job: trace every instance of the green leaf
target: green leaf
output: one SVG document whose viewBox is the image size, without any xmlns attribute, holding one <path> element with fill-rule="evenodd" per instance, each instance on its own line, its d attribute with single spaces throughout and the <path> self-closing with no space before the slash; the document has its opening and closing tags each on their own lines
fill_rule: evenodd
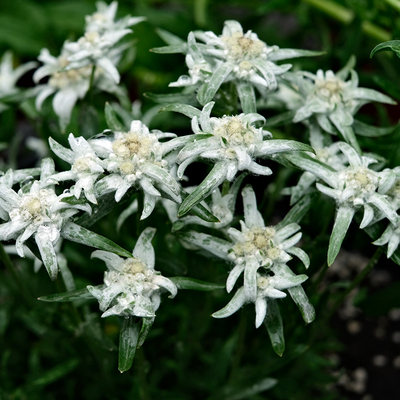
<svg viewBox="0 0 400 400">
<path fill-rule="evenodd" d="M 137 348 L 140 348 L 143 344 L 149 333 L 152 326 L 154 322 L 155 318 L 144 318 L 146 317 L 142 318 L 142 324 L 139 335 L 137 346 Z"/>
<path fill-rule="evenodd" d="M 85 300 L 94 299 L 93 295 L 89 293 L 89 291 L 85 288 L 81 289 L 80 289 L 72 291 L 60 293 L 57 293 L 49 295 L 39 297 L 38 300 L 48 302 L 67 302 L 81 300 Z"/>
<path fill-rule="evenodd" d="M 315 310 L 313 306 L 310 302 L 303 288 L 299 285 L 288 289 L 288 291 L 293 300 L 298 307 L 302 315 L 304 321 L 308 324 L 312 322 L 315 318 Z"/>
<path fill-rule="evenodd" d="M 125 131 L 125 127 L 123 125 L 118 119 L 117 114 L 113 107 L 110 103 L 106 102 L 105 107 L 105 117 L 107 125 L 112 131 L 117 131 L 122 132 L 120 131 Z"/>
<path fill-rule="evenodd" d="M 119 349 L 118 368 L 121 373 L 125 372 L 131 368 L 136 351 L 138 343 L 139 335 L 139 325 L 133 317 L 124 318 L 121 329 L 120 333 L 119 344 Z"/>
<path fill-rule="evenodd" d="M 284 336 L 282 319 L 277 301 L 276 300 L 268 299 L 267 313 L 266 318 L 264 321 L 268 334 L 270 338 L 271 344 L 274 351 L 278 356 L 282 357 L 285 349 L 285 341 Z"/>
<path fill-rule="evenodd" d="M 352 220 L 355 212 L 353 208 L 345 207 L 338 207 L 337 213 L 332 232 L 329 242 L 328 255 L 327 259 L 328 263 L 328 266 L 332 265 L 338 254 L 340 250 L 343 241 Z"/>
<path fill-rule="evenodd" d="M 225 180 L 226 176 L 226 162 L 217 162 L 214 166 L 210 172 L 191 194 L 186 197 L 182 203 L 178 211 L 178 218 L 188 213 L 192 208 L 203 200 L 217 187 Z"/>
<path fill-rule="evenodd" d="M 132 254 L 118 245 L 112 241 L 83 227 L 76 224 L 72 222 L 67 222 L 64 226 L 61 231 L 61 236 L 66 239 L 78 243 L 93 247 L 99 249 L 112 252 L 123 257 L 132 257 Z"/>
<path fill-rule="evenodd" d="M 197 98 L 200 104 L 204 106 L 213 99 L 218 90 L 227 77 L 231 72 L 233 68 L 233 65 L 229 63 L 221 63 L 219 67 L 214 71 L 209 82 L 205 82 L 200 88 L 197 95 Z"/>
<path fill-rule="evenodd" d="M 267 377 L 248 387 L 244 389 L 234 390 L 234 393 L 230 395 L 226 395 L 223 400 L 244 400 L 249 399 L 258 394 L 262 392 L 270 389 L 278 383 L 278 380 L 271 378 Z"/>
<path fill-rule="evenodd" d="M 256 113 L 257 111 L 256 104 L 256 100 L 255 93 L 253 85 L 248 82 L 245 81 L 237 83 L 237 87 L 238 97 L 239 97 L 242 109 L 244 113 Z"/>
<path fill-rule="evenodd" d="M 201 204 L 196 204 L 192 209 L 192 213 L 207 222 L 210 222 L 215 223 L 220 222 L 218 218 L 213 215 L 208 209 Z M 185 191 L 184 189 L 181 193 L 181 196 L 184 200 L 190 194 Z M 179 222 L 179 221 L 180 220 L 176 221 Z"/>
<path fill-rule="evenodd" d="M 381 51 L 392 50 L 399 58 L 400 56 L 400 40 L 389 40 L 391 41 L 386 41 L 381 43 L 374 47 L 370 54 L 370 58 L 372 58 L 377 52 Z"/>
<path fill-rule="evenodd" d="M 153 48 L 149 50 L 151 52 L 159 54 L 172 54 L 181 53 L 185 54 L 187 50 L 187 46 L 186 43 L 181 43 L 179 44 L 174 44 L 166 46 Z"/>
<path fill-rule="evenodd" d="M 169 279 L 179 288 L 177 289 L 186 290 L 209 291 L 224 289 L 226 285 L 222 285 L 208 282 L 192 278 L 184 277 L 173 277 Z"/>
<path fill-rule="evenodd" d="M 155 103 L 164 104 L 174 103 L 195 104 L 197 103 L 195 96 L 191 92 L 190 94 L 178 93 L 158 94 L 149 92 L 145 92 L 143 95 L 147 98 L 155 102 Z"/>
<path fill-rule="evenodd" d="M 164 106 L 159 110 L 160 112 L 165 111 L 169 111 L 181 113 L 190 118 L 196 117 L 200 117 L 201 111 L 194 107 L 190 105 L 184 104 L 170 104 L 166 106 Z"/>
<path fill-rule="evenodd" d="M 169 45 L 170 45 L 182 44 L 186 42 L 179 37 L 163 29 L 158 29 L 160 28 L 156 29 L 157 34 Z"/>
<path fill-rule="evenodd" d="M 312 199 L 316 196 L 310 195 L 306 196 L 303 196 L 289 211 L 285 216 L 283 220 L 275 228 L 283 227 L 291 223 L 295 223 L 299 224 L 304 217 L 308 212 L 312 203 Z"/>
<path fill-rule="evenodd" d="M 363 122 L 356 120 L 354 120 L 353 127 L 356 134 L 360 136 L 369 137 L 379 137 L 392 134 L 397 127 L 397 125 L 388 127 L 377 127 L 363 123 Z"/>
</svg>

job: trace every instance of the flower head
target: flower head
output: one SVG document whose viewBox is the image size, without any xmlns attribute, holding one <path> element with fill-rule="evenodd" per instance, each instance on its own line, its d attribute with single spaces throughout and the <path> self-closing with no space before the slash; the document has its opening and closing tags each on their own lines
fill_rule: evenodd
<svg viewBox="0 0 400 400">
<path fill-rule="evenodd" d="M 198 159 L 209 160 L 215 163 L 210 173 L 191 195 L 185 199 L 178 214 L 183 215 L 192 207 L 207 196 L 225 180 L 232 181 L 236 175 L 238 171 L 248 171 L 255 174 L 264 175 L 272 175 L 272 170 L 268 167 L 258 164 L 254 159 L 270 157 L 281 152 L 300 151 L 308 151 L 313 149 L 302 143 L 290 140 L 271 139 L 271 134 L 260 127 L 255 127 L 257 123 L 264 122 L 264 117 L 255 113 L 224 116 L 220 118 L 210 117 L 211 109 L 215 103 L 211 102 L 206 105 L 198 116 L 194 116 L 192 120 L 192 129 L 198 137 L 184 146 L 178 154 L 177 161 L 180 165 L 177 173 L 179 178 L 182 178 L 185 168 Z"/>
<path fill-rule="evenodd" d="M 0 225 L 0 240 L 5 240 L 16 239 L 16 250 L 21 257 L 24 257 L 24 243 L 33 235 L 42 258 L 42 260 L 52 280 L 56 277 L 58 269 L 56 252 L 54 247 L 59 239 L 61 230 L 65 221 L 75 214 L 80 210 L 91 212 L 89 205 L 72 205 L 63 201 L 64 198 L 72 196 L 67 192 L 60 195 L 55 194 L 54 185 L 48 183 L 48 177 L 54 174 L 54 162 L 50 159 L 43 159 L 40 180 L 36 180 L 22 186 L 20 190 L 16 192 L 10 187 L 2 183 L 0 185 L 0 199 L 2 206 L 9 216 L 9 221 Z"/>
<path fill-rule="evenodd" d="M 226 317 L 237 311 L 244 303 L 255 302 L 257 311 L 256 326 L 260 326 L 265 317 L 267 297 L 274 298 L 287 296 L 282 290 L 298 286 L 308 278 L 304 275 L 295 275 L 286 264 L 292 259 L 292 255 L 297 257 L 308 267 L 309 259 L 306 253 L 295 245 L 301 239 L 300 227 L 295 223 L 279 225 L 275 227 L 265 225 L 262 217 L 257 208 L 255 195 L 250 186 L 243 188 L 242 194 L 244 205 L 244 221 L 241 221 L 241 231 L 231 227 L 226 231 L 230 241 L 217 238 L 207 234 L 191 232 L 183 239 L 194 245 L 204 249 L 223 259 L 233 262 L 234 266 L 227 277 L 226 286 L 228 292 L 232 291 L 239 278 L 243 273 L 243 285 L 236 293 L 228 305 L 212 315 L 218 318 Z M 263 308 L 258 307 L 262 304 Z"/>
<path fill-rule="evenodd" d="M 112 315 L 146 317 L 150 318 L 155 317 L 155 313 L 160 304 L 161 296 L 161 292 L 165 290 L 169 291 L 172 298 L 177 294 L 177 288 L 173 282 L 167 278 L 163 277 L 159 272 L 154 270 L 154 250 L 151 244 L 155 231 L 153 228 L 146 228 L 139 237 L 137 242 L 133 251 L 133 257 L 125 259 L 118 256 L 113 253 L 98 250 L 92 253 L 92 257 L 98 258 L 104 260 L 108 268 L 104 276 L 104 285 L 95 287 L 91 286 L 87 287 L 89 292 L 98 299 L 100 308 L 103 312 L 102 317 L 106 317 Z"/>
</svg>

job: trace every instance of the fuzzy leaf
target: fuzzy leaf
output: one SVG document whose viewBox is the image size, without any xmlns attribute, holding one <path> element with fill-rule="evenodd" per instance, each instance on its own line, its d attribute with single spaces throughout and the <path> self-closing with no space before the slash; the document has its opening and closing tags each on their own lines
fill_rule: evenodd
<svg viewBox="0 0 400 400">
<path fill-rule="evenodd" d="M 187 51 L 187 47 L 186 43 L 180 43 L 176 44 L 172 44 L 167 46 L 158 47 L 150 49 L 150 53 L 151 52 L 159 54 L 170 54 L 183 53 L 183 54 Z"/>
<path fill-rule="evenodd" d="M 124 257 L 132 257 L 132 254 L 118 245 L 112 241 L 83 227 L 76 224 L 72 222 L 67 222 L 64 226 L 61 231 L 61 236 L 66 239 L 78 243 L 88 246 L 107 251 L 109 251 Z"/>
<path fill-rule="evenodd" d="M 290 295 L 298 307 L 302 315 L 303 319 L 307 324 L 312 322 L 315 318 L 315 310 L 313 306 L 310 302 L 303 288 L 299 285 L 288 289 Z"/>
<path fill-rule="evenodd" d="M 94 298 L 92 294 L 86 289 L 88 288 L 82 288 L 84 289 L 73 290 L 75 291 L 70 291 L 62 293 L 57 293 L 45 296 L 42 296 L 38 298 L 38 300 L 48 302 L 67 302 L 81 300 L 87 300 L 92 299 Z"/>
<path fill-rule="evenodd" d="M 218 162 L 206 177 L 197 187 L 192 193 L 185 198 L 180 207 L 178 211 L 178 218 L 188 213 L 195 205 L 199 203 L 203 200 L 217 187 L 225 180 L 226 176 L 226 162 Z"/>
<path fill-rule="evenodd" d="M 139 335 L 139 325 L 132 316 L 128 318 L 124 318 L 120 332 L 119 347 L 118 368 L 121 373 L 125 372 L 131 368 L 136 351 L 138 343 Z"/>
<path fill-rule="evenodd" d="M 377 52 L 381 51 L 392 50 L 399 58 L 400 56 L 400 40 L 389 40 L 391 41 L 386 41 L 379 44 L 373 48 L 370 54 L 370 58 L 372 58 Z"/>
<path fill-rule="evenodd" d="M 332 232 L 329 242 L 328 255 L 327 259 L 328 261 L 328 266 L 332 265 L 338 254 L 340 250 L 343 241 L 352 220 L 355 212 L 353 208 L 343 207 L 338 207 L 337 213 Z"/>
<path fill-rule="evenodd" d="M 257 111 L 256 104 L 256 100 L 254 88 L 251 84 L 245 81 L 242 81 L 237 84 L 237 90 L 241 105 L 242 109 L 244 113 L 256 113 Z"/>
<path fill-rule="evenodd" d="M 123 125 L 118 119 L 117 114 L 114 109 L 112 105 L 109 104 L 111 103 L 106 102 L 105 109 L 105 117 L 107 125 L 112 131 L 125 131 L 125 127 Z"/>
<path fill-rule="evenodd" d="M 272 348 L 277 355 L 281 357 L 283 355 L 285 348 L 285 341 L 284 336 L 282 319 L 277 301 L 269 299 L 268 302 L 266 319 L 265 319 L 264 323 L 271 341 Z"/>
<path fill-rule="evenodd" d="M 186 277 L 173 277 L 169 278 L 177 287 L 179 289 L 186 290 L 207 291 L 211 291 L 225 288 L 225 285 L 223 285 L 207 282 L 200 280 L 192 278 Z"/>
<path fill-rule="evenodd" d="M 190 105 L 184 104 L 168 104 L 168 105 L 161 108 L 160 111 L 169 111 L 181 113 L 190 118 L 193 118 L 194 116 L 199 117 L 201 113 L 198 109 Z"/>
</svg>

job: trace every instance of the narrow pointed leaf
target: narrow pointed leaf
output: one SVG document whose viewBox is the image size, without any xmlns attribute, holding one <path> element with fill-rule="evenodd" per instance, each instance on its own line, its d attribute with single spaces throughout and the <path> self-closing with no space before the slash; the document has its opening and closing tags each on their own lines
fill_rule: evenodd
<svg viewBox="0 0 400 400">
<path fill-rule="evenodd" d="M 120 333 L 119 344 L 119 351 L 118 368 L 121 373 L 125 372 L 131 368 L 136 351 L 138 343 L 139 335 L 139 323 L 137 323 L 133 317 L 129 317 L 124 319 L 122 325 Z"/>
<path fill-rule="evenodd" d="M 92 294 L 86 289 L 88 288 L 82 288 L 84 289 L 73 290 L 75 291 L 70 291 L 62 293 L 57 293 L 45 296 L 42 296 L 38 298 L 38 300 L 48 302 L 67 302 L 81 300 L 87 300 L 92 299 L 94 298 Z"/>
<path fill-rule="evenodd" d="M 196 117 L 200 117 L 201 112 L 200 110 L 190 105 L 184 104 L 169 104 L 160 108 L 160 112 L 164 111 L 168 111 L 177 112 L 182 114 L 190 118 Z"/>
<path fill-rule="evenodd" d="M 354 209 L 346 207 L 338 207 L 337 213 L 332 232 L 329 242 L 328 255 L 327 259 L 328 261 L 328 266 L 332 265 L 338 254 L 340 250 L 342 243 L 347 232 L 354 215 Z"/>
<path fill-rule="evenodd" d="M 61 236 L 68 240 L 88 246 L 103 250 L 112 252 L 118 255 L 125 257 L 132 257 L 132 254 L 128 251 L 124 249 L 112 241 L 106 238 L 87 229 L 72 222 L 67 222 L 64 226 L 61 231 Z"/>
<path fill-rule="evenodd" d="M 187 277 L 173 277 L 169 278 L 177 287 L 178 289 L 187 290 L 206 291 L 210 291 L 224 289 L 226 285 L 217 284 L 196 279 Z"/>
<path fill-rule="evenodd" d="M 107 102 L 105 106 L 105 117 L 107 125 L 111 130 L 116 131 L 125 131 L 126 129 L 122 123 L 118 120 L 117 114 L 111 105 Z"/>
<path fill-rule="evenodd" d="M 303 288 L 299 285 L 288 289 L 288 291 L 293 300 L 296 304 L 300 311 L 302 315 L 303 319 L 307 324 L 312 322 L 315 318 L 315 310 L 313 306 L 310 302 Z"/>
<path fill-rule="evenodd" d="M 257 111 L 256 104 L 256 100 L 254 88 L 249 82 L 244 81 L 237 83 L 237 90 L 242 109 L 244 113 L 256 113 Z"/>
<path fill-rule="evenodd" d="M 217 187 L 225 180 L 226 176 L 226 163 L 222 162 L 217 163 L 206 177 L 191 194 L 186 197 L 182 203 L 178 211 L 178 216 L 180 217 L 188 213 L 195 205 L 199 203 L 203 200 Z"/>
<path fill-rule="evenodd" d="M 272 348 L 277 355 L 281 357 L 283 355 L 285 348 L 285 343 L 283 327 L 282 319 L 277 301 L 269 299 L 268 301 L 267 314 L 264 323 L 271 341 Z"/>
</svg>

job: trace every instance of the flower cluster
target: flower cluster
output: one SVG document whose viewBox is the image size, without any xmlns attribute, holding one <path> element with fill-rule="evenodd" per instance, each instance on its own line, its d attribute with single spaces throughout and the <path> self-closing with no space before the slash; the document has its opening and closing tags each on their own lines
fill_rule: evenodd
<svg viewBox="0 0 400 400">
<path fill-rule="evenodd" d="M 25 257 L 25 250 L 24 243 L 33 235 L 45 266 L 51 278 L 55 280 L 58 270 L 55 246 L 60 238 L 60 232 L 63 226 L 64 222 L 81 210 L 91 212 L 90 206 L 83 204 L 70 204 L 64 200 L 72 195 L 68 191 L 58 196 L 54 189 L 54 184 L 49 183 L 49 177 L 54 174 L 54 162 L 48 158 L 42 161 L 40 179 L 28 182 L 22 185 L 18 192 L 14 191 L 11 186 L 12 181 L 7 184 L 3 180 L 0 184 L 0 206 L 8 215 L 10 220 L 0 225 L 0 240 L 5 241 L 16 238 L 16 250 L 21 257 Z"/>
<path fill-rule="evenodd" d="M 118 86 L 120 75 L 116 67 L 126 46 L 117 45 L 122 38 L 132 31 L 128 27 L 141 22 L 144 18 L 139 17 L 135 18 L 129 17 L 114 21 L 118 3 L 114 2 L 107 6 L 100 1 L 97 5 L 97 12 L 86 18 L 86 27 L 84 35 L 75 42 L 65 42 L 59 56 L 54 58 L 47 49 L 42 49 L 38 60 L 44 64 L 34 73 L 34 79 L 37 84 L 44 78 L 48 77 L 47 83 L 40 85 L 36 101 L 36 107 L 40 110 L 45 99 L 55 93 L 52 104 L 55 112 L 59 118 L 61 127 L 65 127 L 69 122 L 72 110 L 78 99 L 83 99 L 92 86 L 109 93 L 118 93 L 122 90 Z"/>
<path fill-rule="evenodd" d="M 122 258 L 113 253 L 105 251 L 98 250 L 92 253 L 92 257 L 101 259 L 106 263 L 108 270 L 104 275 L 104 285 L 95 287 L 91 286 L 87 287 L 88 291 L 98 300 L 101 311 L 103 311 L 102 317 L 106 317 L 112 315 L 116 315 L 128 317 L 133 316 L 151 318 L 155 318 L 155 313 L 160 304 L 160 297 L 162 290 L 167 290 L 170 294 L 171 298 L 175 296 L 177 292 L 177 287 L 171 280 L 163 276 L 158 271 L 154 271 L 155 259 L 154 251 L 151 242 L 156 230 L 152 228 L 146 228 L 139 237 L 132 253 L 132 258 Z"/>
<path fill-rule="evenodd" d="M 298 257 L 304 264 L 307 269 L 309 265 L 309 258 L 303 250 L 295 246 L 301 238 L 300 227 L 294 223 L 284 224 L 276 227 L 266 226 L 262 217 L 257 208 L 255 195 L 252 187 L 245 187 L 242 192 L 244 207 L 244 221 L 241 221 L 241 231 L 230 227 L 226 232 L 230 240 L 221 239 L 207 234 L 191 231 L 189 235 L 185 236 L 184 240 L 200 248 L 204 249 L 225 260 L 230 260 L 234 265 L 227 278 L 226 287 L 228 293 L 232 291 L 239 278 L 243 273 L 243 286 L 239 288 L 229 303 L 222 309 L 212 315 L 217 318 L 225 318 L 234 313 L 247 302 L 254 302 L 256 307 L 256 327 L 260 327 L 266 316 L 268 299 L 287 297 L 283 290 L 299 286 L 308 278 L 304 275 L 295 275 L 286 264 L 292 259 L 291 255 Z"/>
<path fill-rule="evenodd" d="M 159 139 L 176 136 L 174 134 L 157 131 L 150 131 L 141 121 L 132 121 L 128 132 L 111 132 L 111 135 L 87 140 L 82 137 L 75 137 L 69 134 L 69 143 L 72 149 L 67 149 L 50 138 L 50 145 L 53 151 L 62 159 L 71 165 L 71 170 L 56 174 L 51 177 L 54 181 L 74 180 L 76 184 L 70 189 L 77 199 L 83 191 L 89 201 L 96 204 L 97 198 L 115 190 L 115 201 L 119 202 L 131 187 L 138 186 L 144 191 L 144 207 L 142 215 L 142 219 L 150 215 L 154 208 L 156 200 L 161 196 L 160 190 L 166 197 L 179 203 L 181 201 L 180 194 L 181 189 L 179 185 L 171 174 L 166 155 L 176 147 L 169 142 L 160 142 Z"/>
</svg>

